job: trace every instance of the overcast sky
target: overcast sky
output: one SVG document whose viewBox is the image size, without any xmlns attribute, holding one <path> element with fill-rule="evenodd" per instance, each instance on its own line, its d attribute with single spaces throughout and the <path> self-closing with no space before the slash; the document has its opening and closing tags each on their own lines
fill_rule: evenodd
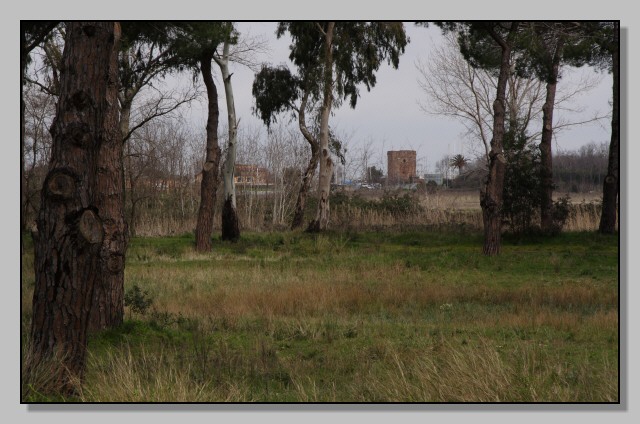
<svg viewBox="0 0 640 424">
<path fill-rule="evenodd" d="M 369 144 L 373 152 L 373 161 L 386 170 L 386 150 L 417 150 L 419 172 L 435 172 L 435 163 L 447 154 L 463 154 L 468 157 L 475 157 L 468 140 L 464 136 L 464 127 L 457 121 L 446 117 L 429 115 L 421 110 L 417 102 L 429 100 L 418 85 L 419 73 L 415 67 L 418 60 L 428 61 L 432 47 L 442 42 L 440 30 L 434 27 L 424 28 L 408 23 L 405 28 L 411 40 L 400 60 L 399 68 L 395 70 L 385 63 L 376 74 L 378 84 L 369 92 L 363 87 L 355 111 L 346 104 L 336 111 L 329 124 L 347 138 L 347 148 L 354 152 L 362 145 Z M 288 59 L 290 39 L 286 38 L 277 39 L 275 34 L 276 22 L 242 22 L 237 25 L 241 33 L 262 37 L 268 42 L 269 52 L 260 56 L 259 60 L 273 65 L 284 64 L 294 69 Z M 554 149 L 573 150 L 589 142 L 608 143 L 610 136 L 609 119 L 602 122 L 566 129 L 555 136 Z M 241 120 L 241 125 L 262 126 L 261 122 L 252 113 L 253 99 L 251 93 L 253 72 L 247 68 L 232 64 L 234 94 L 236 101 L 236 111 Z M 606 115 L 610 109 L 609 102 L 611 95 L 611 75 L 600 73 L 600 84 L 588 93 L 579 97 L 575 105 L 586 108 L 581 116 L 592 116 L 596 111 Z M 579 70 L 565 69 L 559 89 L 571 83 L 581 76 L 596 74 L 589 67 Z M 204 127 L 205 117 L 204 105 L 200 108 L 193 108 L 193 120 Z M 221 121 L 226 120 L 226 107 L 221 83 L 219 90 L 221 114 Z M 580 116 L 574 115 L 566 117 L 577 121 Z M 555 117 L 560 118 L 563 112 L 555 111 Z"/>
</svg>

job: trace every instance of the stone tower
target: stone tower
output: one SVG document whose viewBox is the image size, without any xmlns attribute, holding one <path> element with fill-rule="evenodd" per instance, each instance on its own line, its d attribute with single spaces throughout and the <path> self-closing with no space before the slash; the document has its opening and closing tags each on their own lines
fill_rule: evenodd
<svg viewBox="0 0 640 424">
<path fill-rule="evenodd" d="M 416 151 L 410 150 L 402 150 L 398 151 L 387 151 L 388 161 L 388 170 L 387 174 L 389 183 L 393 184 L 402 183 L 409 183 L 416 179 Z"/>
</svg>

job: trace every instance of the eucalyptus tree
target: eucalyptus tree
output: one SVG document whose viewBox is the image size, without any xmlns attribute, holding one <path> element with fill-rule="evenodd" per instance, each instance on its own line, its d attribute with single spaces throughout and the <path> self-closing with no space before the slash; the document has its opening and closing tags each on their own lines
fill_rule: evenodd
<svg viewBox="0 0 640 424">
<path fill-rule="evenodd" d="M 309 68 L 299 67 L 298 75 L 292 75 L 288 68 L 284 66 L 276 67 L 271 67 L 264 65 L 254 80 L 252 91 L 256 103 L 254 111 L 269 128 L 276 120 L 278 114 L 288 110 L 297 116 L 299 130 L 309 145 L 311 154 L 305 170 L 302 174 L 302 182 L 298 191 L 291 228 L 294 229 L 302 227 L 307 196 L 312 180 L 318 165 L 320 146 L 316 129 L 310 128 L 306 117 L 307 111 L 311 109 L 314 101 L 309 98 L 315 99 L 318 95 L 317 91 L 318 85 L 309 83 L 317 77 L 316 73 L 319 67 L 313 66 Z"/>
<path fill-rule="evenodd" d="M 236 157 L 238 142 L 238 133 L 239 121 L 236 117 L 233 89 L 229 65 L 232 61 L 255 70 L 255 63 L 253 59 L 255 54 L 264 50 L 264 43 L 259 39 L 240 36 L 232 23 L 228 23 L 229 27 L 220 52 L 217 51 L 213 58 L 220 68 L 225 94 L 228 118 L 228 140 L 223 170 L 223 186 L 224 190 L 223 197 L 222 224 L 221 239 L 235 241 L 240 238 L 240 227 L 236 201 L 236 194 L 234 178 Z"/>
<path fill-rule="evenodd" d="M 321 101 L 319 113 L 319 154 L 318 203 L 316 217 L 308 226 L 307 231 L 322 231 L 328 228 L 330 216 L 329 196 L 333 167 L 330 144 L 329 120 L 332 108 L 348 98 L 351 107 L 355 108 L 359 95 L 359 86 L 363 84 L 369 90 L 377 83 L 375 74 L 384 60 L 397 69 L 399 58 L 408 42 L 402 22 L 304 22 L 280 22 L 277 32 L 278 37 L 288 33 L 292 39 L 289 58 L 298 67 L 307 72 L 313 72 L 316 77 L 312 80 L 305 80 L 305 84 L 313 84 L 315 88 L 305 87 L 310 90 L 317 92 Z"/>
<path fill-rule="evenodd" d="M 38 228 L 35 244 L 35 283 L 33 299 L 33 314 L 26 375 L 30 379 L 45 368 L 50 375 L 50 386 L 46 389 L 65 394 L 73 394 L 82 380 L 85 366 L 88 325 L 94 287 L 99 279 L 103 245 L 111 213 L 105 210 L 104 198 L 118 193 L 122 187 L 110 178 L 118 163 L 117 150 L 122 151 L 118 127 L 117 88 L 117 46 L 120 36 L 120 25 L 113 22 L 72 22 L 68 24 L 67 39 L 64 50 L 57 114 L 51 129 L 53 141 L 51 162 L 41 195 L 42 200 L 37 222 Z M 112 263 L 116 268 L 124 264 Z"/>
</svg>

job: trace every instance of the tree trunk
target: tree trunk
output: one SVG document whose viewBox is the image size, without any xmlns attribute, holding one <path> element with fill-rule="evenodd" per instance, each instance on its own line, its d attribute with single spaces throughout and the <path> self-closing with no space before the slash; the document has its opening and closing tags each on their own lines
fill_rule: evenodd
<svg viewBox="0 0 640 424">
<path fill-rule="evenodd" d="M 26 230 L 27 196 L 26 192 L 25 165 L 25 154 L 24 150 L 25 142 L 25 103 L 23 98 L 24 94 L 24 88 L 27 64 L 28 53 L 25 46 L 26 43 L 24 30 L 21 28 L 20 34 L 21 40 L 21 88 L 20 111 L 20 123 L 21 127 L 20 144 L 21 159 L 20 166 L 20 248 L 21 256 L 23 252 L 23 235 Z"/>
<path fill-rule="evenodd" d="M 221 236 L 222 240 L 233 241 L 237 241 L 240 237 L 240 230 L 238 214 L 236 204 L 236 195 L 234 179 L 235 163 L 236 159 L 238 123 L 236 119 L 234 98 L 229 69 L 229 47 L 230 43 L 226 41 L 223 48 L 223 57 L 221 60 L 215 59 L 221 70 L 225 92 L 228 115 L 229 136 L 227 152 L 223 173 L 224 189 L 224 201 L 222 213 L 222 227 Z"/>
<path fill-rule="evenodd" d="M 115 328 L 122 324 L 124 317 L 124 270 L 126 250 L 128 245 L 128 235 L 124 209 L 125 201 L 124 190 L 123 121 L 127 131 L 130 108 L 124 114 L 120 111 L 120 122 L 118 122 L 118 110 L 114 108 L 117 117 L 113 118 L 117 124 L 112 127 L 104 129 L 104 135 L 98 158 L 98 170 L 96 182 L 96 205 L 103 219 L 105 232 L 100 255 L 100 263 L 99 278 L 95 285 L 89 325 L 89 331 L 97 331 L 109 328 Z M 116 104 L 118 99 L 109 99 Z"/>
<path fill-rule="evenodd" d="M 42 204 L 38 217 L 38 237 L 35 242 L 35 282 L 30 347 L 27 365 L 27 378 L 31 379 L 39 371 L 46 370 L 52 384 L 43 390 L 73 395 L 82 381 L 85 365 L 88 324 L 95 284 L 99 281 L 102 244 L 110 235 L 109 214 L 104 215 L 102 210 L 104 194 L 97 192 L 105 187 L 104 176 L 99 175 L 104 169 L 104 159 L 100 157 L 115 140 L 109 140 L 117 126 L 118 113 L 116 100 L 117 82 L 116 44 L 120 37 L 120 25 L 112 22 L 70 22 L 68 26 L 67 40 L 64 48 L 61 89 L 56 118 L 51 129 L 53 141 L 50 168 L 41 193 Z"/>
<path fill-rule="evenodd" d="M 291 229 L 293 230 L 302 227 L 303 223 L 307 196 L 313 176 L 317 167 L 319 158 L 319 151 L 318 146 L 311 144 L 311 157 L 302 179 L 302 183 L 297 197 L 293 219 Z"/>
<path fill-rule="evenodd" d="M 611 129 L 611 136 L 607 174 L 604 180 L 603 187 L 603 205 L 599 228 L 599 232 L 607 234 L 613 234 L 616 230 L 616 223 L 619 213 L 619 209 L 617 205 L 619 194 L 619 109 L 620 95 L 619 80 L 620 76 L 619 63 L 619 23 L 615 23 L 613 48 L 612 55 L 613 93 L 613 99 Z"/>
<path fill-rule="evenodd" d="M 217 132 L 218 127 L 219 111 L 217 100 L 218 95 L 216 86 L 212 76 L 211 62 L 213 54 L 205 54 L 201 60 L 201 70 L 207 92 L 208 100 L 208 116 L 206 130 L 206 138 L 207 136 L 205 162 L 203 166 L 201 188 L 201 197 L 196 229 L 196 250 L 200 252 L 207 252 L 211 250 L 215 201 L 218 181 L 218 171 L 220 155 Z"/>
<path fill-rule="evenodd" d="M 308 164 L 302 179 L 302 183 L 297 197 L 293 219 L 291 229 L 293 230 L 302 227 L 303 223 L 307 196 L 310 185 L 319 161 L 319 143 L 311 134 L 306 125 L 306 121 L 305 112 L 307 105 L 309 93 L 305 92 L 302 99 L 298 116 L 299 128 L 304 137 L 310 145 L 311 153 L 311 157 Z"/>
<path fill-rule="evenodd" d="M 20 160 L 20 241 L 20 251 L 22 256 L 23 250 L 23 242 L 22 238 L 26 228 L 27 198 L 26 194 L 25 173 L 25 153 L 24 148 L 25 144 L 24 140 L 25 136 L 25 102 L 21 95 L 20 104 L 20 123 L 21 127 L 20 142 L 20 151 L 21 155 Z M 22 81 L 21 88 L 23 90 L 24 83 Z M 24 68 L 23 70 L 23 77 L 24 75 Z"/>
<path fill-rule="evenodd" d="M 485 184 L 480 193 L 480 202 L 483 214 L 484 234 L 483 254 L 490 256 L 499 254 L 501 246 L 501 230 L 503 195 L 504 181 L 506 166 L 506 161 L 503 149 L 503 140 L 505 128 L 505 99 L 506 87 L 510 69 L 511 37 L 515 35 L 518 23 L 513 23 L 506 41 L 492 31 L 490 35 L 500 46 L 502 51 L 501 62 L 496 93 L 496 99 L 493 104 L 494 119 L 493 126 L 493 134 L 489 156 L 489 171 Z"/>
<path fill-rule="evenodd" d="M 320 172 L 318 184 L 318 202 L 316 218 L 308 226 L 307 231 L 312 232 L 324 231 L 328 228 L 330 217 L 330 207 L 329 202 L 331 179 L 333 171 L 333 164 L 329 147 L 329 119 L 333 98 L 333 59 L 332 52 L 333 34 L 335 22 L 329 22 L 325 33 L 324 54 L 324 97 L 321 111 L 320 130 Z"/>
<path fill-rule="evenodd" d="M 564 40 L 561 36 L 555 48 L 552 64 L 552 70 L 546 85 L 546 98 L 542 109 L 543 113 L 543 126 L 540 143 L 541 161 L 541 228 L 544 233 L 549 234 L 554 232 L 553 211 L 553 190 L 554 186 L 553 181 L 552 152 L 553 120 L 554 105 L 560 65 L 563 49 Z"/>
</svg>

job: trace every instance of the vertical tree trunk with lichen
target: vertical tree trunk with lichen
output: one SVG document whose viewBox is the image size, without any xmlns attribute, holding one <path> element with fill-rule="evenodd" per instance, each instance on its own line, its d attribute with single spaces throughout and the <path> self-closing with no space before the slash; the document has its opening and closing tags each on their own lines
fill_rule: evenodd
<svg viewBox="0 0 640 424">
<path fill-rule="evenodd" d="M 101 158 L 105 146 L 116 141 L 110 140 L 118 126 L 116 45 L 120 36 L 120 25 L 113 22 L 70 22 L 64 52 L 60 98 L 58 104 L 56 118 L 51 128 L 53 142 L 50 166 L 41 194 L 41 208 L 37 219 L 38 235 L 35 241 L 35 283 L 33 301 L 33 313 L 27 370 L 27 378 L 33 377 L 38 370 L 46 366 L 50 377 L 51 386 L 45 389 L 65 394 L 74 394 L 83 378 L 86 356 L 87 333 L 94 286 L 100 277 L 100 264 L 103 242 L 108 237 L 109 217 L 100 210 L 103 194 L 97 193 L 105 187 L 103 172 L 106 158 Z"/>
<path fill-rule="evenodd" d="M 203 55 L 200 61 L 201 70 L 208 97 L 208 116 L 206 128 L 206 154 L 202 172 L 200 208 L 199 206 L 195 238 L 196 236 L 196 251 L 207 252 L 212 249 L 212 238 L 216 193 L 218 182 L 218 171 L 220 156 L 220 151 L 217 134 L 219 117 L 218 98 L 217 88 L 213 79 L 211 64 L 213 57 L 213 51 Z"/>
<path fill-rule="evenodd" d="M 321 108 L 320 131 L 319 130 L 320 146 L 319 158 L 320 164 L 318 190 L 318 202 L 316 218 L 309 225 L 307 231 L 314 232 L 324 231 L 328 228 L 330 217 L 330 206 L 329 202 L 331 179 L 333 171 L 333 164 L 329 147 L 329 118 L 333 101 L 333 35 L 335 22 L 328 22 L 324 37 L 324 51 L 323 102 Z"/>
<path fill-rule="evenodd" d="M 619 196 L 619 136 L 620 114 L 619 109 L 620 95 L 619 80 L 620 76 L 619 52 L 618 48 L 619 44 L 619 23 L 616 23 L 614 29 L 614 38 L 612 56 L 613 92 L 612 121 L 611 119 L 611 138 L 609 150 L 608 170 L 603 185 L 603 207 L 599 227 L 599 232 L 607 234 L 613 234 L 616 230 L 616 222 L 619 216 L 618 200 Z"/>
</svg>

